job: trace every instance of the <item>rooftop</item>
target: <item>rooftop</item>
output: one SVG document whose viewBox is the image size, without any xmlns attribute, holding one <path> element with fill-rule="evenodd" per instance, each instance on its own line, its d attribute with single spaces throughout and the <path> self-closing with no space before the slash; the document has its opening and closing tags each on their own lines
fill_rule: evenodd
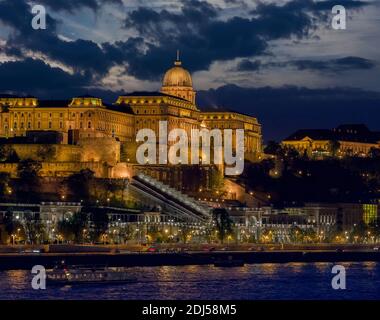
<svg viewBox="0 0 380 320">
<path fill-rule="evenodd" d="M 375 143 L 380 140 L 380 136 L 379 132 L 373 132 L 368 129 L 368 127 L 363 124 L 342 124 L 335 128 L 331 129 L 302 129 L 297 131 L 285 139 L 283 141 L 295 141 L 305 139 L 303 138 L 308 137 L 313 140 L 328 140 L 347 141 L 367 143 Z"/>
<path fill-rule="evenodd" d="M 153 92 L 139 91 L 135 91 L 135 92 L 123 94 L 120 96 L 125 97 L 146 97 L 144 96 L 153 97 L 168 97 L 173 98 L 184 101 L 191 103 L 188 100 L 175 96 L 167 94 L 160 92 Z"/>
</svg>

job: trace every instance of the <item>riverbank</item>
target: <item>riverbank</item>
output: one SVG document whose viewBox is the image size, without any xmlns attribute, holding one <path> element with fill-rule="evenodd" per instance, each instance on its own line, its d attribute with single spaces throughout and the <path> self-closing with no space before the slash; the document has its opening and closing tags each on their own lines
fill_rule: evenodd
<svg viewBox="0 0 380 320">
<path fill-rule="evenodd" d="M 46 268 L 51 268 L 55 265 L 57 261 L 64 260 L 67 264 L 76 265 L 102 265 L 132 267 L 145 266 L 168 266 L 191 265 L 203 265 L 214 264 L 215 260 L 228 259 L 242 260 L 246 264 L 275 263 L 304 262 L 330 262 L 334 263 L 343 262 L 362 262 L 367 261 L 380 262 L 380 251 L 332 251 L 320 250 L 298 251 L 282 251 L 259 252 L 239 251 L 205 252 L 165 253 L 150 253 L 146 252 L 134 253 L 91 253 L 87 252 L 75 253 L 14 253 L 0 254 L 0 270 L 13 270 L 18 269 L 30 270 L 35 265 L 42 265 Z"/>
</svg>

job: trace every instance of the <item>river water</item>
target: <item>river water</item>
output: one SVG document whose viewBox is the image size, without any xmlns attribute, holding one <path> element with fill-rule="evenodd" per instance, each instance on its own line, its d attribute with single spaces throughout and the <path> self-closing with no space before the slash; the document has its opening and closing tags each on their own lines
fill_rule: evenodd
<svg viewBox="0 0 380 320">
<path fill-rule="evenodd" d="M 312 299 L 380 299 L 380 264 L 373 262 L 363 262 L 361 263 L 340 263 L 346 268 L 346 290 L 334 290 L 331 285 L 331 281 L 334 276 L 331 272 L 333 264 L 329 263 L 307 263 L 267 264 L 246 265 L 242 267 L 230 268 L 219 268 L 212 266 L 178 266 L 144 267 L 129 268 L 131 275 L 137 278 L 137 283 L 113 285 L 90 285 L 55 287 L 48 287 L 44 290 L 33 290 L 31 286 L 31 272 L 23 270 L 0 271 L 0 299 L 66 299 L 85 299 L 96 300 L 121 299 L 125 300 L 134 299 L 150 300 L 155 299 L 214 299 L 241 300 L 274 299 L 278 300 L 293 299 L 299 300 Z"/>
</svg>

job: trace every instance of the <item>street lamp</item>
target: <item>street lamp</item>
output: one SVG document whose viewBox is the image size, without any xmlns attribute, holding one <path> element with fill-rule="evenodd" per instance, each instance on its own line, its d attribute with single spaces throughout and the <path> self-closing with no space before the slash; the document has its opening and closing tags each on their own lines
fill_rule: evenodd
<svg viewBox="0 0 380 320">
<path fill-rule="evenodd" d="M 63 236 L 60 234 L 57 235 L 58 245 L 60 240 L 62 245 L 63 243 Z"/>
<path fill-rule="evenodd" d="M 86 235 L 87 230 L 85 229 L 83 229 L 83 242 L 85 245 Z"/>
<path fill-rule="evenodd" d="M 15 245 L 15 239 L 16 235 L 15 234 L 11 234 L 12 242 L 13 245 Z"/>
</svg>

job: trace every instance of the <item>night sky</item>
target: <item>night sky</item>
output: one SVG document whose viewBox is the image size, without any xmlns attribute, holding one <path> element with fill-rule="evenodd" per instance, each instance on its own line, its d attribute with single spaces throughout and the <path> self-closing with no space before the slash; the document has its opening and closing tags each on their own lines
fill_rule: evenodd
<svg viewBox="0 0 380 320">
<path fill-rule="evenodd" d="M 122 92 L 159 90 L 163 74 L 172 64 L 179 48 L 184 67 L 192 73 L 200 107 L 233 109 L 256 116 L 263 125 L 264 140 L 285 138 L 298 128 L 330 128 L 342 123 L 366 123 L 371 129 L 380 130 L 380 36 L 380 1 L 330 0 L 326 1 L 300 0 L 205 0 L 42 0 L 35 1 L 19 0 L 0 0 L 0 92 L 32 95 L 42 98 L 69 98 L 76 95 L 93 94 L 113 103 Z M 331 25 L 331 8 L 338 3 L 344 5 L 348 12 L 347 30 L 332 30 Z M 30 7 L 39 3 L 46 7 L 48 17 L 46 30 L 34 30 L 31 26 L 33 15 Z"/>
</svg>

